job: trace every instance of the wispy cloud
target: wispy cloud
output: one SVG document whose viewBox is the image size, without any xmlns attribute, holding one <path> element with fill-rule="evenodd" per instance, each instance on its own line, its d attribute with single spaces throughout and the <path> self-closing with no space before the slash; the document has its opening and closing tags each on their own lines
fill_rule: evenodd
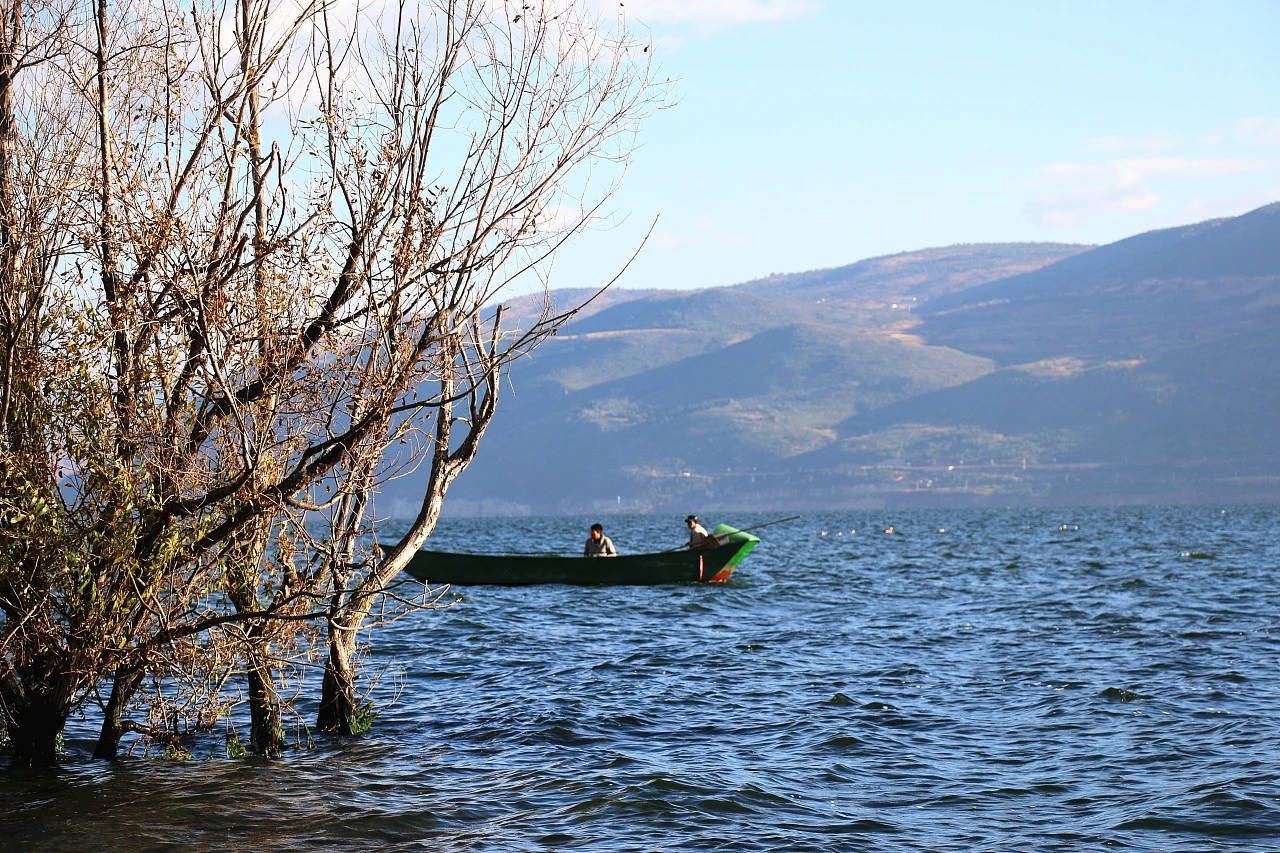
<svg viewBox="0 0 1280 853">
<path fill-rule="evenodd" d="M 1261 158 L 1208 158 L 1162 157 L 1119 159 L 1097 164 L 1071 163 L 1057 163 L 1046 166 L 1043 170 L 1046 175 L 1056 178 L 1101 177 L 1113 177 L 1123 183 L 1138 181 L 1149 175 L 1173 175 L 1183 177 L 1215 177 L 1267 169 L 1275 166 L 1272 160 Z"/>
<path fill-rule="evenodd" d="M 1170 134 L 1160 134 L 1144 136 L 1134 136 L 1118 134 L 1095 138 L 1085 143 L 1085 150 L 1098 152 L 1109 151 L 1134 151 L 1149 152 L 1169 150 L 1177 144 L 1177 138 Z"/>
<path fill-rule="evenodd" d="M 1238 140 L 1246 143 L 1268 145 L 1280 145 L 1280 120 L 1255 117 L 1243 119 L 1236 124 L 1235 135 Z"/>
<path fill-rule="evenodd" d="M 1271 187 L 1251 192 L 1219 195 L 1203 199 L 1194 200 L 1183 206 L 1183 215 L 1189 219 L 1206 219 L 1238 215 L 1243 211 L 1254 209 L 1280 200 L 1280 187 Z"/>
<path fill-rule="evenodd" d="M 1042 168 L 1040 177 L 1026 183 L 1026 187 L 1039 194 L 1025 206 L 1025 213 L 1032 222 L 1049 227 L 1071 227 L 1083 216 L 1128 213 L 1149 210 L 1159 203 L 1160 197 L 1149 184 L 1152 178 L 1175 179 L 1202 179 L 1273 170 L 1279 165 L 1275 160 L 1260 158 L 1211 158 L 1159 157 L 1119 159 L 1098 163 L 1054 163 Z"/>
<path fill-rule="evenodd" d="M 625 4 L 613 0 L 598 0 L 602 8 L 621 8 L 630 17 L 650 25 L 672 25 L 693 26 L 706 29 L 718 29 L 743 25 L 775 22 L 800 16 L 818 8 L 817 0 L 626 0 Z"/>
<path fill-rule="evenodd" d="M 537 219 L 538 229 L 545 233 L 559 233 L 578 226 L 585 221 L 591 219 L 589 212 L 579 205 L 554 204 L 540 210 Z"/>
<path fill-rule="evenodd" d="M 659 232 L 654 234 L 653 241 L 657 248 L 667 250 L 679 249 L 702 245 L 716 244 L 723 245 L 742 245 L 748 241 L 741 235 L 726 232 L 721 230 L 710 216 L 702 215 L 697 217 L 694 228 L 690 231 L 682 232 Z"/>
<path fill-rule="evenodd" d="M 1205 132 L 1193 137 L 1194 142 L 1202 146 L 1215 147 L 1233 143 L 1246 146 L 1280 146 L 1280 118 L 1254 117 L 1242 118 L 1229 127 L 1210 132 Z M 1120 135 L 1102 137 L 1087 144 L 1085 149 L 1094 151 L 1115 150 L 1151 151 L 1167 150 L 1185 142 L 1170 134 L 1160 134 L 1147 137 L 1135 137 Z"/>
</svg>

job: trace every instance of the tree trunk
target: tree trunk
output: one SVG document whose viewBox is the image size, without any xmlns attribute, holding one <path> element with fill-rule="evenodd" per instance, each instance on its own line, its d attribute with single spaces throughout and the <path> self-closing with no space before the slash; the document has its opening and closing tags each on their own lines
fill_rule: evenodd
<svg viewBox="0 0 1280 853">
<path fill-rule="evenodd" d="M 251 718 L 251 746 L 259 754 L 272 757 L 279 755 L 285 746 L 285 736 L 281 714 L 281 704 L 272 676 L 272 667 L 252 653 L 248 674 L 248 687 Z"/>
<path fill-rule="evenodd" d="M 65 724 L 66 717 L 60 713 L 53 703 L 38 702 L 11 710 L 8 723 L 9 735 L 13 750 L 15 764 L 21 766 L 50 766 L 56 762 L 58 738 Z"/>
<path fill-rule="evenodd" d="M 340 630 L 336 636 L 331 636 L 329 644 L 330 654 L 326 664 L 322 688 L 322 694 L 316 728 L 323 732 L 347 736 L 359 734 L 368 728 L 368 720 L 357 720 L 357 711 L 352 663 L 356 646 L 355 632 Z"/>
<path fill-rule="evenodd" d="M 70 685 L 63 679 L 56 679 L 48 688 L 35 694 L 22 690 L 3 690 L 4 711 L 15 764 L 21 766 L 48 766 L 56 763 L 59 739 L 70 711 Z M 14 687 L 16 678 L 8 682 L 7 687 Z"/>
<path fill-rule="evenodd" d="M 104 710 L 104 718 L 93 755 L 94 759 L 113 761 L 117 759 L 120 740 L 123 734 L 122 721 L 124 712 L 143 680 L 143 673 L 139 671 L 118 671 L 113 680 L 111 695 Z"/>
</svg>

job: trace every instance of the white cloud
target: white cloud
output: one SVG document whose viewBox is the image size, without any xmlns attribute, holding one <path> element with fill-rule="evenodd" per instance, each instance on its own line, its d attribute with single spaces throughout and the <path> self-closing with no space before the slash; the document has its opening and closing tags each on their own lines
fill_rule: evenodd
<svg viewBox="0 0 1280 853">
<path fill-rule="evenodd" d="M 1176 143 L 1176 139 L 1170 134 L 1159 134 L 1147 136 L 1131 136 L 1119 134 L 1096 138 L 1085 143 L 1085 150 L 1090 151 L 1163 151 L 1172 148 Z"/>
<path fill-rule="evenodd" d="M 1133 183 L 1151 175 L 1173 175 L 1185 177 L 1216 177 L 1262 170 L 1274 167 L 1273 161 L 1261 158 L 1206 158 L 1165 157 L 1161 158 L 1136 158 L 1113 160 L 1096 164 L 1068 163 L 1055 163 L 1044 167 L 1045 174 L 1057 178 L 1094 177 L 1111 177 L 1122 183 Z"/>
<path fill-rule="evenodd" d="M 1097 163 L 1056 163 L 1043 167 L 1041 177 L 1024 185 L 1040 194 L 1026 205 L 1025 213 L 1032 222 L 1048 227 L 1069 227 L 1085 216 L 1124 214 L 1148 210 L 1159 204 L 1160 198 L 1148 183 L 1151 178 L 1196 179 L 1221 177 L 1276 169 L 1278 164 L 1272 160 L 1257 158 L 1207 158 L 1163 157 L 1120 159 Z"/>
<path fill-rule="evenodd" d="M 691 239 L 687 236 L 678 234 L 673 232 L 658 232 L 653 235 L 652 241 L 656 248 L 666 250 L 684 248 L 695 245 L 697 241 Z"/>
<path fill-rule="evenodd" d="M 686 248 L 701 245 L 741 245 L 747 242 L 745 236 L 721 231 L 713 218 L 704 214 L 695 219 L 692 233 L 659 232 L 654 235 L 653 242 L 657 248 L 667 250 Z"/>
<path fill-rule="evenodd" d="M 559 233 L 578 226 L 583 220 L 588 218 L 588 212 L 578 205 L 554 204 L 540 210 L 537 219 L 539 230 L 545 233 Z"/>
<path fill-rule="evenodd" d="M 1184 205 L 1183 212 L 1187 219 L 1199 220 L 1239 215 L 1270 203 L 1280 201 L 1280 187 L 1272 187 L 1252 192 L 1224 195 L 1195 200 Z"/>
<path fill-rule="evenodd" d="M 1162 203 L 1164 192 L 1178 199 L 1186 215 L 1208 217 L 1235 214 L 1276 200 L 1273 191 L 1256 189 L 1228 179 L 1233 176 L 1280 171 L 1280 158 L 1272 156 L 1173 156 L 1179 149 L 1208 153 L 1207 148 L 1222 154 L 1260 155 L 1263 146 L 1280 146 L 1280 118 L 1248 117 L 1213 132 L 1145 135 L 1113 134 L 1086 140 L 1082 149 L 1112 157 L 1098 162 L 1058 162 L 1041 167 L 1036 176 L 1020 184 L 1033 195 L 1023 211 L 1032 222 L 1049 227 L 1070 227 L 1083 218 L 1148 211 Z M 1195 201 L 1186 201 L 1187 189 L 1178 190 L 1175 182 L 1204 181 L 1195 191 L 1206 194 Z"/>
<path fill-rule="evenodd" d="M 803 15 L 817 8 L 816 0 L 625 0 L 624 4 L 612 0 L 600 0 L 599 5 L 605 9 L 622 7 L 628 17 L 650 25 L 688 25 L 711 29 L 716 29 L 749 24 L 771 23 Z"/>
<path fill-rule="evenodd" d="M 1190 138 L 1200 145 L 1214 147 L 1229 141 L 1249 145 L 1280 145 L 1280 118 L 1248 117 L 1238 121 L 1228 129 L 1202 133 Z M 1092 152 L 1158 152 L 1172 149 L 1186 142 L 1170 132 L 1148 135 L 1111 134 L 1085 141 L 1083 149 Z"/>
<path fill-rule="evenodd" d="M 1037 224 L 1052 228 L 1063 228 L 1073 226 L 1082 215 L 1146 210 L 1156 205 L 1159 199 L 1149 187 L 1142 183 L 1135 185 L 1109 186 L 1096 186 L 1049 194 L 1033 200 L 1026 205 L 1025 212 L 1029 219 Z"/>
<path fill-rule="evenodd" d="M 1270 145 L 1280 145 L 1280 120 L 1254 117 L 1243 119 L 1236 124 L 1235 135 L 1241 141 L 1247 143 Z"/>
</svg>

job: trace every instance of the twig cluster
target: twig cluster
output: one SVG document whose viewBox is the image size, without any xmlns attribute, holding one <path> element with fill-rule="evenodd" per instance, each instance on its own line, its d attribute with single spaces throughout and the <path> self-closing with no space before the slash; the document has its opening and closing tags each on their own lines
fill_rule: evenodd
<svg viewBox="0 0 1280 853">
<path fill-rule="evenodd" d="M 256 749 L 278 752 L 297 666 L 324 660 L 320 729 L 354 734 L 368 714 L 355 689 L 361 638 L 368 626 L 441 601 L 435 592 L 392 593 L 392 582 L 435 527 L 448 487 L 471 461 L 493 417 L 506 368 L 569 319 L 549 302 L 528 329 L 506 323 L 497 300 L 512 283 L 531 278 L 545 287 L 552 254 L 590 223 L 619 178 L 641 118 L 662 105 L 665 89 L 652 83 L 646 45 L 590 16 L 581 3 L 440 0 L 432 4 L 257 0 L 11 0 L 0 12 L 0 576 L 0 704 L 21 759 L 42 761 L 68 713 L 89 694 L 106 696 L 98 755 L 113 758 L 126 731 L 161 740 L 177 731 L 206 729 L 227 712 L 229 684 L 246 685 Z M 422 506 L 405 534 L 379 549 L 375 495 L 382 482 L 411 473 L 422 483 Z M 139 706 L 149 722 L 127 719 Z"/>
</svg>

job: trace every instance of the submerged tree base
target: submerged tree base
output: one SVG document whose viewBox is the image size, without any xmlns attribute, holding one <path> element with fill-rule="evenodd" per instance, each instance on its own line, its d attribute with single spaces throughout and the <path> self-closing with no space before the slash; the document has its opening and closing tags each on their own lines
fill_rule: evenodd
<svg viewBox="0 0 1280 853">
<path fill-rule="evenodd" d="M 373 702 L 370 700 L 358 705 L 349 702 L 333 703 L 322 707 L 317 720 L 317 729 L 323 733 L 341 736 L 360 736 L 372 727 L 378 716 Z"/>
</svg>

